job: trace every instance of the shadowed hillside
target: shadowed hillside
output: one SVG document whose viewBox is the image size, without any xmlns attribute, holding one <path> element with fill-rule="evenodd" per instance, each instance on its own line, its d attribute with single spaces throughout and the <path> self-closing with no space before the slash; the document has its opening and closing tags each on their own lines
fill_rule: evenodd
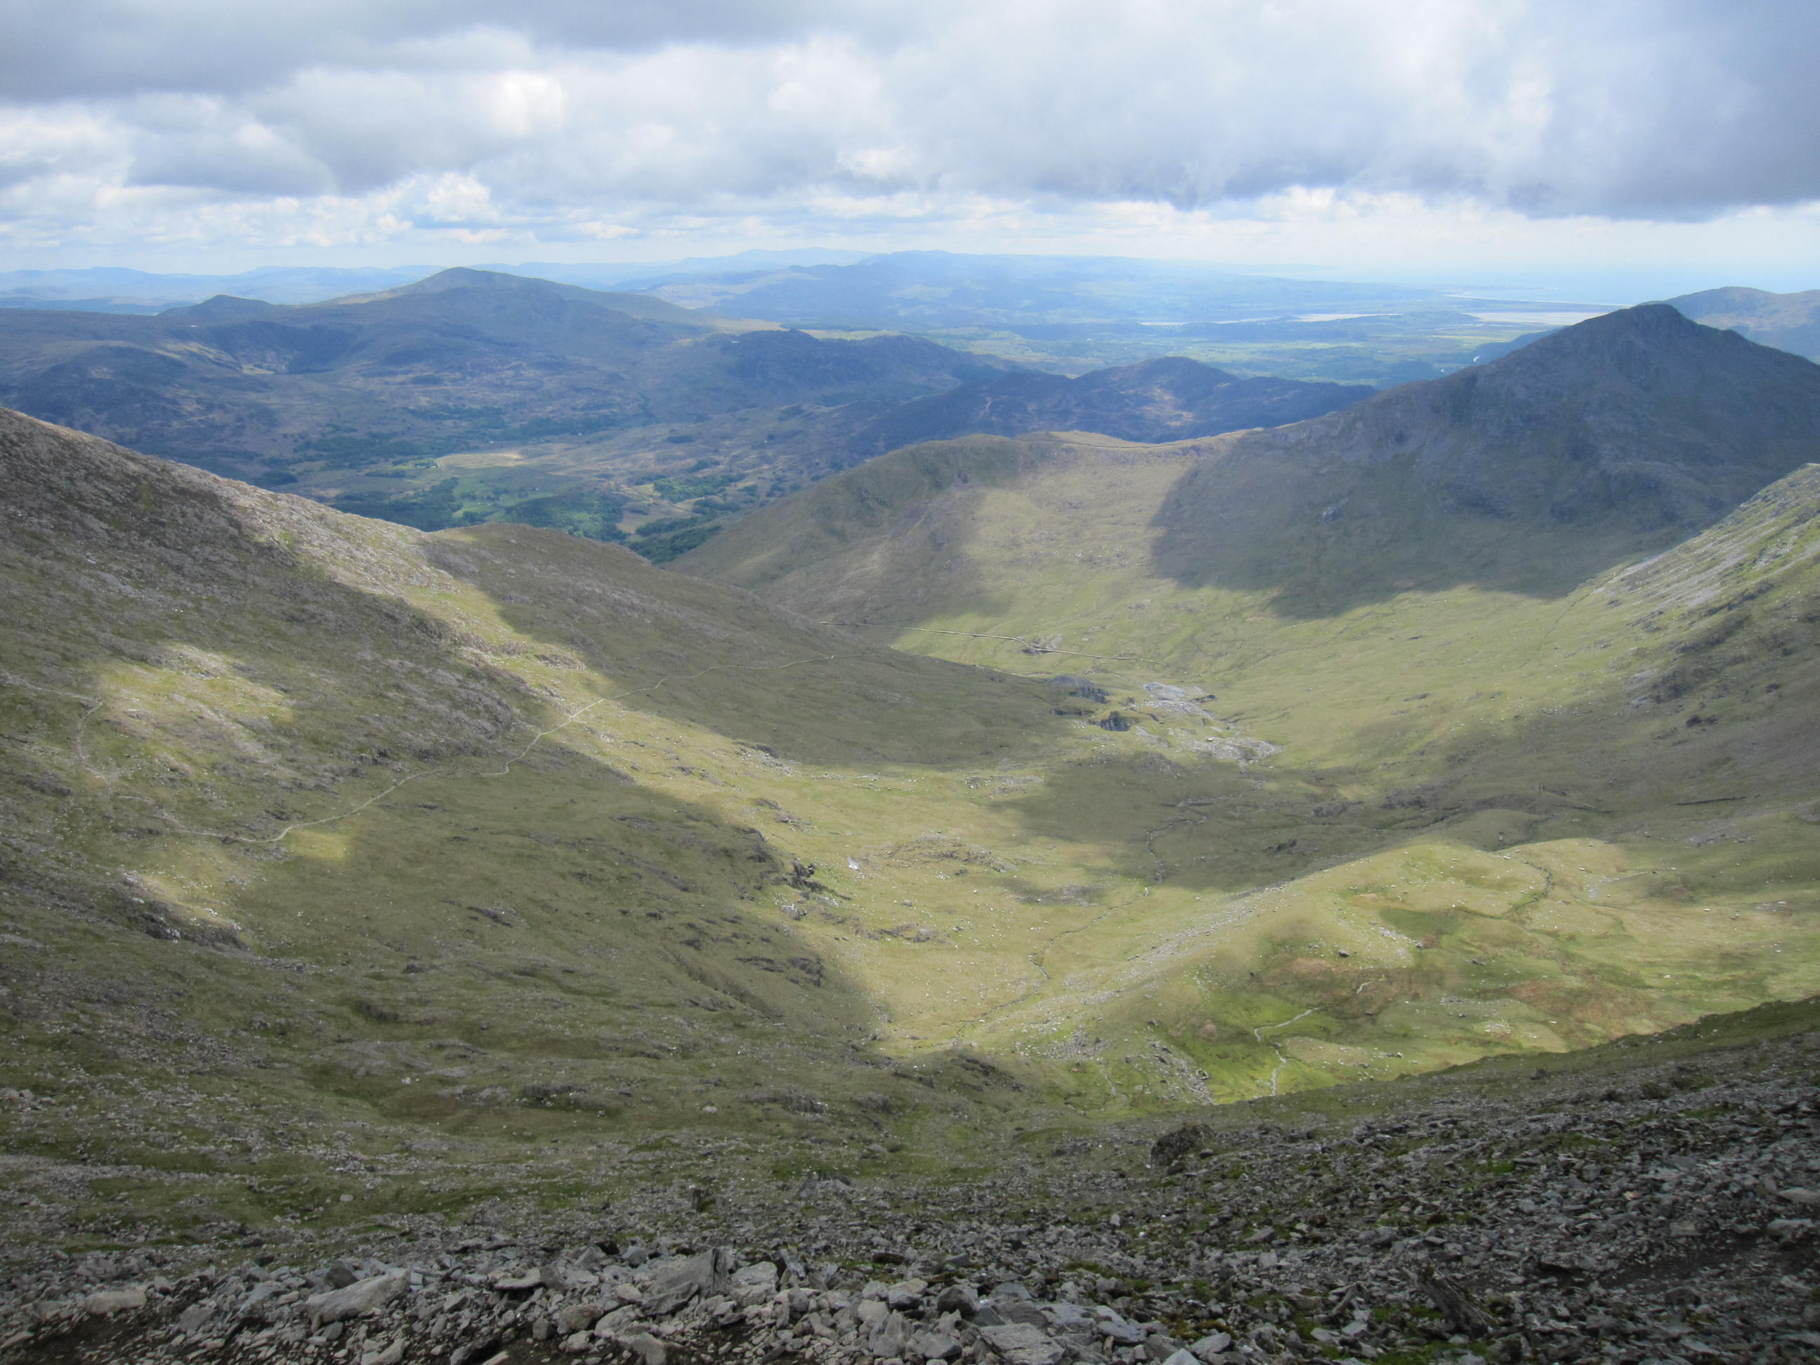
<svg viewBox="0 0 1820 1365">
<path fill-rule="evenodd" d="M 1036 373 L 1013 374 L 963 386 L 900 406 L 860 433 L 860 449 L 871 455 L 912 443 L 978 434 L 1008 436 L 1046 430 L 1083 430 L 1135 441 L 1168 441 L 1248 428 L 1275 426 L 1321 415 L 1371 396 L 1369 387 L 1238 377 L 1191 360 L 1168 358 L 1085 374 L 1075 379 Z"/>
<path fill-rule="evenodd" d="M 1218 583 L 1270 592 L 1277 611 L 1325 614 L 1396 592 L 1399 581 L 1430 589 L 1459 581 L 1518 592 L 1558 595 L 1610 563 L 1668 545 L 1717 519 L 1764 485 L 1820 453 L 1820 366 L 1690 323 L 1665 305 L 1649 305 L 1588 320 L 1483 367 L 1382 394 L 1346 412 L 1278 432 L 1238 436 L 1194 464 L 1158 511 L 1157 566 L 1186 585 Z"/>
</svg>

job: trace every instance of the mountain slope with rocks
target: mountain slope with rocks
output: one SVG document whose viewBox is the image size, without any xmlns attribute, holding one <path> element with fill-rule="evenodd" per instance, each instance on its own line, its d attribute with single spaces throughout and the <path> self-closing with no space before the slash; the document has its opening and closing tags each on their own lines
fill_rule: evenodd
<svg viewBox="0 0 1820 1365">
<path fill-rule="evenodd" d="M 1253 1302 L 1286 1264 L 1392 1295 L 1393 1271 L 1354 1265 L 1388 1224 L 1392 1243 L 1484 1216 L 1348 1137 L 1383 1096 L 1425 1095 L 1438 1144 L 1453 1081 L 1394 1080 L 1494 1058 L 1481 1109 L 1525 1142 L 1548 1143 L 1524 1075 L 1561 1067 L 1562 1103 L 1584 1115 L 1580 1048 L 1820 990 L 1820 468 L 1800 465 L 1705 527 L 1662 524 L 1659 498 L 1603 524 L 1614 555 L 1580 583 L 1516 591 L 1479 568 L 1310 614 L 1272 592 L 1159 572 L 1160 513 L 1201 465 L 1299 428 L 1153 447 L 1108 438 L 988 438 L 904 450 L 825 481 L 796 504 L 781 589 L 802 612 L 644 563 L 625 550 L 521 525 L 429 533 L 336 512 L 0 413 L 0 1066 L 9 1202 L 0 1201 L 0 1244 L 25 1248 L 8 1348 L 57 1357 L 184 1315 L 182 1350 L 235 1357 L 784 1350 L 775 1292 L 858 1293 L 852 1302 L 804 1298 L 794 1320 L 821 1315 L 836 1345 L 946 1334 L 931 1354 L 1154 1352 L 1226 1334 L 1252 1351 L 1339 1346 L 1357 1302 L 1301 1323 L 1306 1302 Z M 1752 1168 L 1737 1152 L 1781 1142 L 1786 1086 L 1722 1091 L 1742 1127 L 1632 1101 L 1608 1081 L 1618 1131 L 1728 1154 L 1689 1198 L 1698 1219 L 1749 1169 L 1775 1187 L 1735 1221 L 1804 1188 L 1782 1149 Z M 912 1278 L 1041 1281 L 1023 1318 L 938 1308 L 921 1289 L 864 1310 L 865 1280 L 801 1277 L 872 1253 L 889 1227 Z M 728 1243 L 779 1272 L 766 1322 L 719 1285 L 734 1260 L 662 1308 L 626 1248 L 666 1236 L 659 1262 Z M 150 1261 L 97 1262 L 45 1279 L 45 1249 L 244 1245 L 273 1257 L 270 1291 L 248 1270 L 162 1285 Z M 1295 1208 L 1334 1203 L 1324 1161 L 1402 1193 L 1321 1239 L 1261 1201 L 1285 1191 Z M 1487 1316 L 1529 1291 L 1492 1240 L 1456 1238 L 1468 1274 L 1432 1269 Z M 1479 1319 L 1427 1336 L 1422 1298 L 1387 1307 L 1385 1349 L 1475 1349 Z M 1737 1286 L 1779 1252 L 1758 1240 L 1714 1279 L 1711 1303 L 1789 1312 Z M 1517 1244 L 1608 1206 L 1529 1199 Z M 1327 1136 L 1286 1136 L 1273 1130 L 1221 1146 L 1259 1110 L 1296 1135 L 1322 1114 L 1349 1115 Z M 581 1323 L 593 1292 L 630 1282 L 643 1312 Z M 1705 463 L 1688 476 L 1722 487 L 1785 447 Z M 1165 1165 L 1192 1152 L 1193 1179 L 1133 1162 L 1191 1115 L 1195 1132 L 1158 1149 Z M 1804 1015 L 1756 1015 L 1720 1038 L 1753 1045 Z M 1652 430 L 1590 406 L 1578 416 L 1599 432 Z M 1493 1135 L 1460 1140 L 1491 1165 L 1518 1161 Z M 1438 450 L 1483 413 L 1423 430 Z M 1242 1216 L 1231 1228 L 1190 1211 L 1218 1202 Z M 1571 1293 L 1527 1332 L 1587 1308 Z M 284 1300 L 236 1327 L 237 1303 Z"/>
<path fill-rule="evenodd" d="M 1425 1081 L 1331 1092 L 1322 1110 L 1264 1100 L 1182 1125 L 1033 1139 L 990 1181 L 943 1184 L 807 1176 L 797 1182 L 717 1183 L 708 1202 L 637 1190 L 601 1212 L 573 1206 L 536 1218 L 397 1230 L 383 1239 L 98 1253 L 46 1268 L 13 1259 L 0 1325 L 7 1360 L 387 1362 L 959 1360 L 1034 1365 L 1391 1359 L 1449 1362 L 1626 1358 L 1804 1362 L 1819 1343 L 1813 1142 L 1820 1119 L 1810 1080 L 1820 1049 L 1813 1004 L 1709 1022 L 1672 1036 L 1529 1067 L 1479 1067 Z"/>
</svg>

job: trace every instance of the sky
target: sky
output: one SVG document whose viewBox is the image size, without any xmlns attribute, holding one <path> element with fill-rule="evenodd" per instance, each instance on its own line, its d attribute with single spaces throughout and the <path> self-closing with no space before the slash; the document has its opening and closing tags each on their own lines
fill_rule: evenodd
<svg viewBox="0 0 1820 1365">
<path fill-rule="evenodd" d="M 1820 287 L 1820 19 L 1813 0 L 967 0 L 324 0 L 266 8 L 235 0 L 0 0 L 0 269 L 113 266 L 217 273 L 275 265 L 665 260 L 758 248 L 937 249 L 1173 257 L 1384 278 L 1679 271 L 1698 282 Z"/>
</svg>

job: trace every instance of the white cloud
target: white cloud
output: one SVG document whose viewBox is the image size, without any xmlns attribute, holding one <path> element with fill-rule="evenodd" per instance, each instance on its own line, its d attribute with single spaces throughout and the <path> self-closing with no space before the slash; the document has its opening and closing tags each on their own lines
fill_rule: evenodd
<svg viewBox="0 0 1820 1365">
<path fill-rule="evenodd" d="M 1820 198 L 1820 32 L 1805 0 L 1609 0 L 1588 7 L 1557 0 L 1403 0 L 1392 10 L 1378 0 L 933 0 L 876 0 L 837 7 L 806 1 L 529 0 L 509 10 L 478 0 L 335 0 L 259 13 L 219 0 L 72 0 L 28 9 L 0 63 L 0 244 L 78 242 L 133 241 L 120 209 L 154 217 L 170 199 L 105 193 L 166 188 L 216 208 L 270 245 L 319 234 L 363 204 L 360 234 L 393 230 L 403 246 L 454 228 L 574 241 L 586 222 L 651 236 L 751 226 L 817 233 L 810 207 L 846 228 L 1020 231 L 1038 236 L 1112 222 L 1138 204 L 1176 240 L 1201 237 L 1198 224 L 1253 222 L 1283 242 L 1418 218 L 1432 227 L 1603 219 L 1726 221 L 1755 206 L 1786 209 Z M 460 184 L 460 208 L 420 187 Z"/>
</svg>

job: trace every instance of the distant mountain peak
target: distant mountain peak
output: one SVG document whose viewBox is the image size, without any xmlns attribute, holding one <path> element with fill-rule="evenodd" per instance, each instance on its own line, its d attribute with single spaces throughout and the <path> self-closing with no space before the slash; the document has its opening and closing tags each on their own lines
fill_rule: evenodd
<svg viewBox="0 0 1820 1365">
<path fill-rule="evenodd" d="M 1482 366 L 1432 382 L 1442 386 L 1475 382 L 1510 391 L 1511 397 L 1536 397 L 1543 392 L 1589 393 L 1615 383 L 1655 394 L 1670 402 L 1687 397 L 1686 389 L 1761 382 L 1765 377 L 1799 371 L 1806 363 L 1747 341 L 1743 336 L 1694 323 L 1668 303 L 1647 303 L 1597 316 L 1548 334 L 1518 350 Z"/>
<path fill-rule="evenodd" d="M 225 294 L 217 294 L 197 304 L 163 310 L 161 316 L 169 318 L 181 318 L 199 321 L 229 321 L 240 318 L 262 316 L 276 310 L 279 306 L 266 301 Z"/>
<path fill-rule="evenodd" d="M 395 296 L 435 293 L 460 288 L 525 289 L 544 289 L 561 288 L 550 282 L 501 272 L 482 270 L 466 267 L 452 267 L 390 292 Z"/>
<path fill-rule="evenodd" d="M 1751 340 L 1813 359 L 1820 359 L 1820 289 L 1793 293 L 1775 293 L 1743 286 L 1728 286 L 1673 298 L 1667 302 L 1692 320 L 1709 326 L 1734 330 Z"/>
</svg>

